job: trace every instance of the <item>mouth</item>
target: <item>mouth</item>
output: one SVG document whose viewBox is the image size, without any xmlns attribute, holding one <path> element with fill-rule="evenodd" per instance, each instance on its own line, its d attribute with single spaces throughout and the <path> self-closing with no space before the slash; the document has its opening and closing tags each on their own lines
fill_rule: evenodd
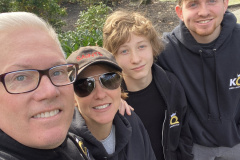
<svg viewBox="0 0 240 160">
<path fill-rule="evenodd" d="M 198 23 L 203 24 L 205 24 L 211 21 L 212 20 L 201 20 L 203 21 L 198 21 Z"/>
<path fill-rule="evenodd" d="M 52 111 L 47 112 L 43 112 L 33 116 L 33 118 L 47 118 L 52 117 L 58 114 L 60 111 L 61 110 L 57 109 Z"/>
<path fill-rule="evenodd" d="M 108 108 L 106 107 L 110 106 L 110 104 L 106 104 L 104 105 L 98 106 L 96 107 L 92 107 L 97 110 Z"/>
<path fill-rule="evenodd" d="M 141 65 L 141 66 L 133 68 L 133 70 L 138 70 L 142 69 L 145 65 Z"/>
</svg>

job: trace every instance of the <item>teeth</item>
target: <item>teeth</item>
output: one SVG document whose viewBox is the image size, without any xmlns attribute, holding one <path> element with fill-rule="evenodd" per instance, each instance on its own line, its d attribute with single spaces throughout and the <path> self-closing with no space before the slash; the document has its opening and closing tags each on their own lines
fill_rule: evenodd
<svg viewBox="0 0 240 160">
<path fill-rule="evenodd" d="M 53 111 L 42 113 L 35 115 L 34 118 L 46 118 L 54 116 L 59 113 L 59 110 L 53 110 Z"/>
<path fill-rule="evenodd" d="M 204 24 L 202 23 L 207 23 L 211 20 L 206 20 L 204 21 L 199 21 L 199 23 Z"/>
<path fill-rule="evenodd" d="M 94 109 L 103 109 L 109 106 L 109 104 L 105 104 L 107 105 L 97 106 L 99 107 L 94 107 Z"/>
</svg>

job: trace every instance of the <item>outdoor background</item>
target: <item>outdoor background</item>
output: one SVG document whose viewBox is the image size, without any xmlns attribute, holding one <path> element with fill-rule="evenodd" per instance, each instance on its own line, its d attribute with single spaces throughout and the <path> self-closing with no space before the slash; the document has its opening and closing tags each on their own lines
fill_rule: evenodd
<svg viewBox="0 0 240 160">
<path fill-rule="evenodd" d="M 64 50 L 67 56 L 77 49 L 82 46 L 95 45 L 102 46 L 102 28 L 105 21 L 107 15 L 118 9 L 122 8 L 136 11 L 140 12 L 150 19 L 158 32 L 160 37 L 163 32 L 168 32 L 170 31 L 179 24 L 179 20 L 175 12 L 176 0 L 101 0 L 103 1 L 97 0 L 0 0 L 0 12 L 19 11 L 25 11 L 32 12 L 42 17 L 50 23 L 55 28 L 59 35 L 59 39 Z M 228 9 L 235 14 L 238 19 L 238 22 L 240 22 L 240 0 L 229 0 L 229 5 Z"/>
</svg>

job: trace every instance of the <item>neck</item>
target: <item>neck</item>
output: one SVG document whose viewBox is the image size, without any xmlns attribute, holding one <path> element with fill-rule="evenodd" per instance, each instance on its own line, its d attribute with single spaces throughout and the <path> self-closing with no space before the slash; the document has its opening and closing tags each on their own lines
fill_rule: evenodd
<svg viewBox="0 0 240 160">
<path fill-rule="evenodd" d="M 100 141 L 101 140 L 102 140 L 106 139 L 109 135 L 111 131 L 112 125 L 112 123 L 105 124 L 101 125 L 103 124 L 90 124 L 86 122 L 86 123 L 88 127 L 88 128 L 92 134 L 96 139 Z"/>
<path fill-rule="evenodd" d="M 131 92 L 134 92 L 139 91 L 145 88 L 151 83 L 152 79 L 152 74 L 149 75 L 143 78 L 139 79 L 134 79 L 130 77 L 125 76 L 123 75 L 124 80 L 127 87 L 127 90 Z"/>
</svg>

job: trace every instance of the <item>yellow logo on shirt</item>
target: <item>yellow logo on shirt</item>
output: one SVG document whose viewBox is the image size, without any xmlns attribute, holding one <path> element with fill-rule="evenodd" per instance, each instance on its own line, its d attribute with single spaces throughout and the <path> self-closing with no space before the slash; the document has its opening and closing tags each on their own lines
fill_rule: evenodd
<svg viewBox="0 0 240 160">
<path fill-rule="evenodd" d="M 180 124 L 178 120 L 178 118 L 176 114 L 177 113 L 173 113 L 171 116 L 170 123 L 170 128 L 177 126 L 181 125 Z"/>
<path fill-rule="evenodd" d="M 75 137 L 76 141 L 83 152 L 87 157 L 89 157 L 88 152 L 88 150 L 84 145 L 82 141 Z"/>
<path fill-rule="evenodd" d="M 80 147 L 86 156 L 87 156 L 87 149 L 84 145 L 82 141 L 79 141 L 78 143 Z"/>
</svg>

